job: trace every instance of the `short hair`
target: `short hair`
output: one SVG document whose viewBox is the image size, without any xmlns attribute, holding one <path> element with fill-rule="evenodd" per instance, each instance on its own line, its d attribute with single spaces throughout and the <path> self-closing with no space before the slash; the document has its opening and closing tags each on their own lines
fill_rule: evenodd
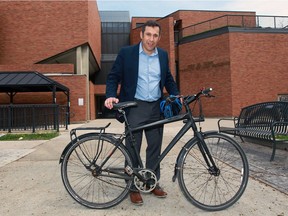
<svg viewBox="0 0 288 216">
<path fill-rule="evenodd" d="M 161 32 L 161 27 L 159 23 L 154 20 L 148 20 L 147 22 L 142 25 L 142 33 L 144 33 L 146 28 L 146 26 L 153 27 L 159 27 L 159 35 Z"/>
</svg>

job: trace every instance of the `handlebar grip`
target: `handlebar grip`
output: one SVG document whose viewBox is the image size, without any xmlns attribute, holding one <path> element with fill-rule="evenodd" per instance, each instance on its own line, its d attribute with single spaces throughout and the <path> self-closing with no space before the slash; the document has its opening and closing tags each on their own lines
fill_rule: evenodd
<svg viewBox="0 0 288 216">
<path fill-rule="evenodd" d="M 199 92 L 195 95 L 189 95 L 184 98 L 184 103 L 187 104 L 187 105 L 196 100 L 203 94 L 204 95 L 209 95 L 209 93 L 214 89 L 210 88 L 207 88 Z"/>
<path fill-rule="evenodd" d="M 208 88 L 203 90 L 202 89 L 202 94 L 206 95 L 210 93 L 208 92 L 210 92 L 214 89 L 210 88 Z"/>
</svg>

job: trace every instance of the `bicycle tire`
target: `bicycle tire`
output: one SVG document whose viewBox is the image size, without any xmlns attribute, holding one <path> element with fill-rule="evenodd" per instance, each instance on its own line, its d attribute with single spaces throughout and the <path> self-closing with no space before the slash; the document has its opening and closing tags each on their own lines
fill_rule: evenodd
<svg viewBox="0 0 288 216">
<path fill-rule="evenodd" d="M 126 174 L 125 169 L 126 165 L 132 167 L 130 155 L 122 144 L 116 146 L 116 139 L 110 136 L 95 134 L 89 135 L 84 135 L 65 152 L 61 166 L 61 175 L 64 186 L 73 199 L 79 203 L 87 207 L 97 209 L 102 209 L 109 208 L 118 204 L 126 197 L 130 189 L 133 180 Z M 100 164 L 106 159 L 108 155 L 111 156 L 105 163 L 101 170 L 98 169 Z M 96 163 L 92 163 L 93 159 L 97 157 Z M 114 172 L 112 171 L 117 171 L 119 175 Z"/>
<path fill-rule="evenodd" d="M 229 207 L 239 200 L 246 188 L 249 176 L 249 168 L 248 161 L 244 152 L 240 145 L 234 140 L 228 136 L 217 132 L 212 133 L 208 133 L 204 136 L 204 140 L 216 165 L 220 169 L 220 174 L 216 176 L 209 173 L 207 165 L 199 149 L 199 144 L 197 139 L 193 139 L 189 142 L 187 144 L 180 156 L 180 167 L 178 181 L 181 190 L 187 200 L 200 209 L 208 211 L 218 211 L 223 210 Z"/>
</svg>

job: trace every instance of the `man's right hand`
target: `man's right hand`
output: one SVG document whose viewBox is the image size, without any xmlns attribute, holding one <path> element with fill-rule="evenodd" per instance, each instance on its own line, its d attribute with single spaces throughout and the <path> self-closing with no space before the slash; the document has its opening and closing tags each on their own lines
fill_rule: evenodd
<svg viewBox="0 0 288 216">
<path fill-rule="evenodd" d="M 119 101 L 119 99 L 114 97 L 109 97 L 111 98 L 107 98 L 104 103 L 104 104 L 106 108 L 111 109 L 113 108 L 113 104 L 116 103 L 120 102 Z"/>
</svg>

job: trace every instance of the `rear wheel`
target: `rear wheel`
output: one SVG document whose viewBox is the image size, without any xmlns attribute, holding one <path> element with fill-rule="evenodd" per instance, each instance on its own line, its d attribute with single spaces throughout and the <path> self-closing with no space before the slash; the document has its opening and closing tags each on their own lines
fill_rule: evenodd
<svg viewBox="0 0 288 216">
<path fill-rule="evenodd" d="M 186 151 L 183 151 L 181 156 L 178 182 L 181 190 L 187 199 L 194 205 L 204 210 L 211 211 L 216 211 L 226 209 L 236 202 L 242 195 L 248 183 L 249 171 L 248 162 L 245 154 L 240 145 L 231 138 L 225 135 L 217 133 L 211 133 L 204 136 L 204 140 L 216 165 L 219 170 L 213 173 L 205 161 L 199 148 L 199 142 L 195 139 L 188 143 Z"/>
<path fill-rule="evenodd" d="M 121 145 L 116 146 L 116 140 L 111 137 L 96 134 L 84 137 L 74 144 L 69 148 L 63 158 L 61 166 L 61 176 L 65 187 L 70 195 L 79 203 L 87 207 L 99 209 L 108 208 L 118 204 L 127 196 L 132 183 L 132 178 L 125 171 L 125 167 L 128 166 L 132 167 L 132 163 L 129 155 L 125 148 Z"/>
</svg>

